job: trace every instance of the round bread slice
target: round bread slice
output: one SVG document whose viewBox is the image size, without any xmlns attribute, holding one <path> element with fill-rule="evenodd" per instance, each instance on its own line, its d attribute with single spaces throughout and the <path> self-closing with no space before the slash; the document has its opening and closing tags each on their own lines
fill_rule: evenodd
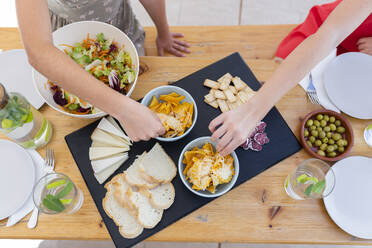
<svg viewBox="0 0 372 248">
<path fill-rule="evenodd" d="M 128 198 L 126 193 L 129 187 L 130 188 L 132 187 L 125 181 L 125 177 L 123 173 L 119 175 L 121 176 L 117 176 L 112 179 L 113 183 L 112 183 L 114 190 L 114 196 L 116 201 L 123 207 L 127 208 L 130 213 L 134 216 L 137 216 L 138 212 L 136 206 L 132 204 L 130 200 Z"/>
<path fill-rule="evenodd" d="M 152 189 L 154 188 L 159 184 L 149 181 L 142 177 L 140 175 L 139 167 L 142 162 L 142 161 L 146 154 L 146 152 L 145 152 L 140 156 L 138 157 L 128 169 L 124 172 L 125 180 L 127 183 L 133 186 L 139 187 L 147 189 Z"/>
<path fill-rule="evenodd" d="M 145 179 L 150 177 L 151 181 L 163 184 L 166 183 L 171 182 L 176 175 L 177 169 L 174 163 L 171 158 L 170 158 L 159 144 L 160 143 L 156 143 L 154 147 L 144 156 L 142 161 L 139 166 L 140 174 Z"/>
<path fill-rule="evenodd" d="M 106 186 L 107 192 L 105 197 L 103 200 L 102 204 L 105 211 L 110 218 L 112 218 L 115 223 L 119 228 L 120 234 L 125 238 L 131 239 L 135 238 L 141 234 L 143 230 L 143 226 L 139 224 L 139 223 L 135 217 L 129 213 L 129 212 L 126 208 L 121 206 L 115 199 L 114 194 L 114 188 L 112 184 L 107 184 Z"/>
<path fill-rule="evenodd" d="M 160 209 L 167 209 L 173 204 L 175 197 L 175 190 L 172 184 L 173 183 L 165 183 L 167 184 L 160 185 L 157 187 L 153 189 L 145 189 L 141 190 L 141 193 L 145 195 L 150 199 L 150 203 L 151 203 L 153 207 Z"/>
<path fill-rule="evenodd" d="M 148 197 L 138 192 L 134 192 L 131 188 L 128 188 L 127 193 L 128 198 L 131 202 L 136 207 L 138 211 L 137 218 L 138 221 L 143 227 L 148 228 L 153 228 L 159 223 L 161 219 L 163 214 L 163 210 L 155 208 L 152 206 Z"/>
</svg>

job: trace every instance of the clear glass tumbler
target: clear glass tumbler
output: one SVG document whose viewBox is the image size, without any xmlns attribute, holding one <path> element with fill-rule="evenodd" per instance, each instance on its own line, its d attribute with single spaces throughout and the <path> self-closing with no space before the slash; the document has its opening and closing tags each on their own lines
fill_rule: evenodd
<svg viewBox="0 0 372 248">
<path fill-rule="evenodd" d="M 50 173 L 41 178 L 35 186 L 33 192 L 33 198 L 35 205 L 42 213 L 49 214 L 56 214 L 63 213 L 70 214 L 74 213 L 80 209 L 82 205 L 84 200 L 82 191 L 76 187 L 69 177 L 64 174 L 60 173 Z"/>
<path fill-rule="evenodd" d="M 316 199 L 323 198 L 327 196 L 333 191 L 335 184 L 335 175 L 333 171 L 329 165 L 323 161 L 318 159 L 308 159 L 301 163 L 294 172 L 287 176 L 284 183 L 284 187 L 287 194 L 294 199 L 300 200 L 309 199 Z"/>
</svg>

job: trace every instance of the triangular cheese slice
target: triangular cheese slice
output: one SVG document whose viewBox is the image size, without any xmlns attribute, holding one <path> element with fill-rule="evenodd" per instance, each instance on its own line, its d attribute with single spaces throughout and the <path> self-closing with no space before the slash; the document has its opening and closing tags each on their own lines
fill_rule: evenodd
<svg viewBox="0 0 372 248">
<path fill-rule="evenodd" d="M 107 158 L 120 153 L 129 151 L 129 148 L 113 147 L 90 147 L 89 152 L 90 161 L 91 160 L 96 160 L 100 159 Z"/>
<path fill-rule="evenodd" d="M 128 157 L 124 157 L 124 158 L 111 166 L 102 171 L 98 173 L 94 173 L 94 175 L 99 183 L 101 184 L 105 182 L 122 164 L 128 159 Z"/>
<path fill-rule="evenodd" d="M 130 145 L 131 144 L 131 140 L 130 139 L 122 130 L 116 121 L 110 116 L 106 117 L 108 118 L 103 118 L 100 122 L 97 127 L 112 134 L 120 137 L 127 141 Z"/>
<path fill-rule="evenodd" d="M 91 145 L 91 147 L 108 147 L 108 144 L 99 142 L 97 141 L 93 141 Z"/>
<path fill-rule="evenodd" d="M 115 164 L 123 159 L 125 159 L 126 160 L 128 158 L 128 154 L 126 153 L 121 153 L 123 154 L 116 155 L 108 158 L 96 160 L 91 161 L 91 164 L 93 169 L 95 173 L 98 173 Z"/>
<path fill-rule="evenodd" d="M 91 138 L 94 142 L 98 142 L 106 144 L 109 146 L 118 147 L 124 147 L 124 148 L 128 147 L 128 144 L 118 139 L 116 139 L 108 133 L 102 130 L 97 128 L 97 130 L 96 128 L 91 136 Z"/>
</svg>

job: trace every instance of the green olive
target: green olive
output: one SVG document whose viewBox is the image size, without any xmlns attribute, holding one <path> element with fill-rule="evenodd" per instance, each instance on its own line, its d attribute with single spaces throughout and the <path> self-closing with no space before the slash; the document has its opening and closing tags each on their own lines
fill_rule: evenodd
<svg viewBox="0 0 372 248">
<path fill-rule="evenodd" d="M 327 123 L 329 120 L 329 116 L 328 115 L 324 115 L 323 117 L 323 121 L 324 119 Z"/>
<path fill-rule="evenodd" d="M 326 137 L 330 139 L 332 137 L 332 133 L 331 132 L 327 132 L 326 135 Z"/>
<path fill-rule="evenodd" d="M 322 132 L 319 132 L 319 138 L 323 139 L 324 138 L 326 137 L 326 133 L 324 131 L 320 131 Z"/>
<path fill-rule="evenodd" d="M 314 125 L 317 127 L 321 126 L 320 125 L 320 121 L 316 120 L 314 120 Z"/>
<path fill-rule="evenodd" d="M 306 126 L 309 127 L 311 127 L 313 125 L 313 121 L 314 120 L 310 119 L 306 122 Z"/>
<path fill-rule="evenodd" d="M 326 155 L 329 157 L 336 157 L 337 153 L 336 155 L 336 152 L 331 152 Z"/>
<path fill-rule="evenodd" d="M 314 130 L 312 132 L 311 130 L 311 135 L 315 137 L 318 137 L 318 131 Z"/>
<path fill-rule="evenodd" d="M 311 130 L 316 130 L 317 127 L 313 125 L 309 127 L 310 130 L 313 131 Z"/>
<path fill-rule="evenodd" d="M 348 145 L 348 141 L 344 139 L 343 142 L 344 140 L 344 146 L 346 147 Z"/>
<path fill-rule="evenodd" d="M 315 142 L 316 138 L 314 136 L 310 136 L 309 139 L 310 142 L 313 143 Z"/>
<path fill-rule="evenodd" d="M 322 132 L 324 130 L 320 127 L 316 127 L 318 128 L 316 129 L 318 132 Z"/>
<path fill-rule="evenodd" d="M 321 120 L 323 119 L 323 115 L 322 114 L 318 114 L 316 117 L 316 119 L 320 121 Z"/>
<path fill-rule="evenodd" d="M 329 139 L 326 137 L 325 136 L 322 140 L 323 143 L 326 144 L 328 143 Z"/>
<path fill-rule="evenodd" d="M 306 141 L 306 144 L 310 147 L 312 147 L 312 143 L 310 141 Z"/>
<path fill-rule="evenodd" d="M 324 119 L 320 121 L 321 128 L 322 126 L 323 128 L 327 125 L 327 121 L 325 121 Z"/>
<path fill-rule="evenodd" d="M 325 151 L 327 147 L 327 144 L 323 143 L 320 147 L 320 150 Z"/>
<path fill-rule="evenodd" d="M 336 144 L 333 145 L 335 151 L 336 150 L 338 149 L 338 145 Z"/>
<path fill-rule="evenodd" d="M 332 144 L 331 146 L 327 146 L 326 151 L 329 152 L 333 152 L 334 150 L 334 148 Z"/>
<path fill-rule="evenodd" d="M 340 147 L 343 147 L 344 145 L 344 141 L 341 139 L 337 141 L 337 145 Z"/>
<path fill-rule="evenodd" d="M 336 129 L 337 129 L 335 124 L 330 124 L 330 127 L 331 131 L 336 131 Z"/>
<path fill-rule="evenodd" d="M 336 131 L 339 133 L 345 133 L 346 130 L 345 129 L 343 126 L 338 126 L 340 127 L 337 127 Z"/>
<path fill-rule="evenodd" d="M 331 130 L 332 129 L 328 126 L 327 126 L 322 129 L 326 132 L 330 132 Z"/>
<path fill-rule="evenodd" d="M 329 139 L 328 144 L 331 145 L 335 144 L 335 141 L 333 139 Z"/>
<path fill-rule="evenodd" d="M 334 123 L 336 120 L 337 119 L 333 116 L 332 116 L 329 118 L 329 122 Z"/>
<path fill-rule="evenodd" d="M 326 156 L 325 152 L 322 150 L 318 150 L 317 154 L 321 156 Z"/>
<path fill-rule="evenodd" d="M 342 138 L 341 134 L 337 133 L 336 133 L 332 136 L 335 141 L 337 141 L 341 139 L 342 139 Z"/>
<path fill-rule="evenodd" d="M 308 130 L 304 130 L 304 135 L 305 137 L 309 136 L 309 131 Z"/>
<path fill-rule="evenodd" d="M 322 144 L 321 140 L 317 140 L 313 143 L 317 146 L 321 146 Z"/>
<path fill-rule="evenodd" d="M 335 123 L 336 126 L 341 126 L 341 121 L 340 120 L 336 120 Z"/>
<path fill-rule="evenodd" d="M 338 152 L 343 153 L 345 150 L 345 148 L 341 146 L 342 147 L 338 147 Z"/>
</svg>

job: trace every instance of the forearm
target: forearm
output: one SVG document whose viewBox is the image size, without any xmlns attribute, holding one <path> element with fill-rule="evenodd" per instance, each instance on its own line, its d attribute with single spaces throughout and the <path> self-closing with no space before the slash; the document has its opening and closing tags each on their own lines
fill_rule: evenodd
<svg viewBox="0 0 372 248">
<path fill-rule="evenodd" d="M 140 0 L 141 3 L 149 14 L 155 25 L 157 29 L 159 37 L 165 37 L 169 35 L 169 28 L 167 20 L 166 11 L 166 5 L 165 0 Z"/>
</svg>

